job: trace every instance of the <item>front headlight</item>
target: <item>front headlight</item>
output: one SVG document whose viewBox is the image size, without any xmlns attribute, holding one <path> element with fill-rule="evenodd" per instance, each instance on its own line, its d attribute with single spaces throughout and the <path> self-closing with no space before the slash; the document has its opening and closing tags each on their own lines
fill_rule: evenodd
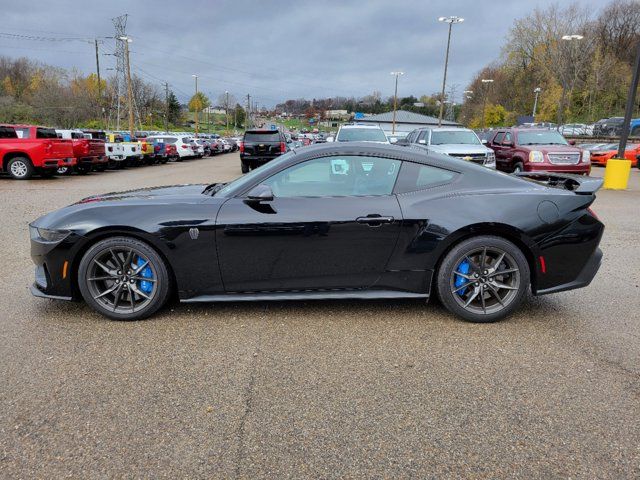
<svg viewBox="0 0 640 480">
<path fill-rule="evenodd" d="M 534 163 L 540 163 L 544 162 L 544 157 L 543 152 L 534 150 L 530 152 L 529 157 L 529 162 Z"/>
<path fill-rule="evenodd" d="M 590 163 L 590 151 L 588 150 L 583 150 L 582 153 L 582 162 L 585 163 Z"/>
<path fill-rule="evenodd" d="M 68 230 L 55 230 L 40 228 L 32 226 L 29 226 L 31 239 L 35 240 L 39 240 L 47 242 L 59 242 L 65 239 L 70 233 Z"/>
<path fill-rule="evenodd" d="M 492 151 L 487 154 L 487 155 L 485 163 L 485 166 L 489 168 L 496 168 L 496 160 L 495 153 Z"/>
</svg>

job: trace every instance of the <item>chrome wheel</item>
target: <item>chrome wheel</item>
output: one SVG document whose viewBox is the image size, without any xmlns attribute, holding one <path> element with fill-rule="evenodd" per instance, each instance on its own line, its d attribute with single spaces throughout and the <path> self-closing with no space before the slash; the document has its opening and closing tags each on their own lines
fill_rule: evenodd
<svg viewBox="0 0 640 480">
<path fill-rule="evenodd" d="M 497 247 L 485 247 L 471 250 L 456 262 L 456 267 L 451 274 L 450 283 L 451 292 L 455 300 L 463 309 L 476 314 L 485 315 L 494 314 L 503 310 L 509 306 L 517 296 L 520 289 L 521 279 L 520 270 L 517 263 L 509 253 Z"/>
<path fill-rule="evenodd" d="M 15 177 L 20 178 L 25 177 L 28 173 L 29 169 L 26 163 L 22 160 L 15 160 L 11 163 L 10 170 L 11 174 Z"/>
<path fill-rule="evenodd" d="M 154 265 L 141 251 L 134 247 L 110 247 L 99 251 L 92 258 L 86 271 L 86 284 L 89 293 L 100 306 L 114 313 L 133 314 L 147 307 L 154 299 L 158 290 L 158 274 Z"/>
</svg>

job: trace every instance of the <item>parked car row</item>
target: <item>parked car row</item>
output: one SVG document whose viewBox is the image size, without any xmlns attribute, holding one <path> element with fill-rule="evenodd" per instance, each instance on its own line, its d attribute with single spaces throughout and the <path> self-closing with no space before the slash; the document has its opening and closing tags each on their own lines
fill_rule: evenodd
<svg viewBox="0 0 640 480">
<path fill-rule="evenodd" d="M 146 136 L 141 138 L 133 137 L 127 132 L 106 132 L 98 130 L 58 130 L 51 128 L 32 125 L 16 125 L 0 124 L 0 170 L 15 179 L 28 179 L 35 175 L 50 177 L 55 175 L 86 174 L 92 171 L 103 171 L 109 168 L 114 169 L 179 161 L 189 158 L 200 158 L 233 151 L 237 147 L 234 140 L 217 138 L 194 138 L 191 133 L 179 134 L 170 133 Z"/>
</svg>

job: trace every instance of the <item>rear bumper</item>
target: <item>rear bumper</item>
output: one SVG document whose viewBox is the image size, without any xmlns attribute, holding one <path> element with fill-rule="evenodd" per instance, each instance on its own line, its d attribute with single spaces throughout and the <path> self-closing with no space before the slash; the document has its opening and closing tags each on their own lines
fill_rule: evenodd
<svg viewBox="0 0 640 480">
<path fill-rule="evenodd" d="M 573 281 L 537 291 L 535 295 L 542 295 L 570 290 L 585 287 L 589 285 L 598 271 L 601 264 L 603 254 L 600 248 L 597 247 L 577 277 Z"/>
<path fill-rule="evenodd" d="M 280 154 L 274 155 L 250 155 L 240 154 L 240 158 L 243 162 L 260 163 L 266 163 L 277 158 L 279 158 Z"/>
</svg>

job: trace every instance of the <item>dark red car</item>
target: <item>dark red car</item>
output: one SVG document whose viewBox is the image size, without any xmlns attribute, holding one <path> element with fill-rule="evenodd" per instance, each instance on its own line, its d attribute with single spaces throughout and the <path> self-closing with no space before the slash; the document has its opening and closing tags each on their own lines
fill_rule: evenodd
<svg viewBox="0 0 640 480">
<path fill-rule="evenodd" d="M 572 145 L 557 131 L 548 129 L 512 128 L 496 129 L 493 136 L 488 141 L 486 145 L 495 151 L 497 169 L 505 172 L 540 171 L 546 171 L 562 173 L 589 174 L 591 168 L 590 153 Z"/>
</svg>

